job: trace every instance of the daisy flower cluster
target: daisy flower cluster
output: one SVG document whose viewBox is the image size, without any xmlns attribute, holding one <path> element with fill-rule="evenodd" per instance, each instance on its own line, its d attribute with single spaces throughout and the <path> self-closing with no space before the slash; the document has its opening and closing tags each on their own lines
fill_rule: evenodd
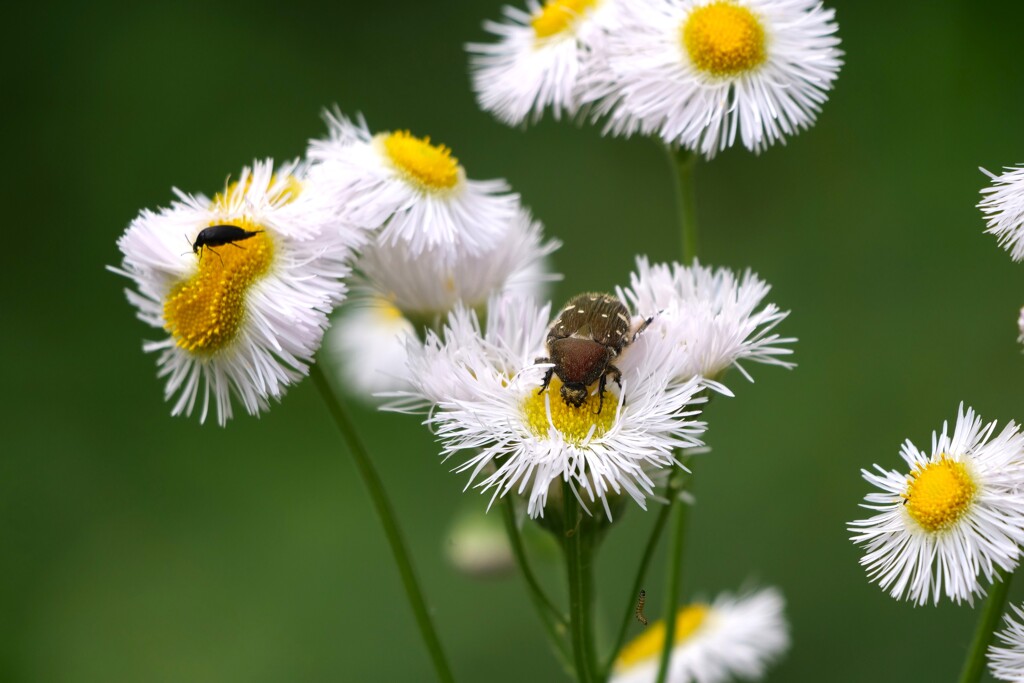
<svg viewBox="0 0 1024 683">
<path fill-rule="evenodd" d="M 789 629 L 783 613 L 785 600 L 777 589 L 767 588 L 739 595 L 723 594 L 710 603 L 694 603 L 680 608 L 675 615 L 675 625 L 670 664 L 666 679 L 667 683 L 726 683 L 735 679 L 756 680 L 763 677 L 767 668 L 781 658 L 790 647 Z M 660 657 L 665 642 L 666 628 L 663 620 L 649 625 L 642 634 L 626 645 L 618 655 L 612 669 L 610 683 L 649 683 L 656 679 Z"/>
<path fill-rule="evenodd" d="M 597 504 L 611 517 L 610 499 L 626 494 L 643 508 L 654 493 L 657 475 L 679 464 L 674 454 L 679 449 L 701 447 L 706 424 L 696 419 L 709 387 L 727 395 L 730 391 L 716 379 L 726 367 L 742 359 L 779 364 L 775 356 L 789 351 L 780 345 L 793 341 L 766 334 L 784 316 L 772 304 L 758 308 L 768 288 L 750 273 L 739 280 L 729 272 L 677 265 L 651 266 L 643 259 L 622 299 L 635 303 L 632 311 L 611 295 L 587 294 L 575 298 L 551 321 L 551 308 L 511 293 L 492 298 L 484 325 L 472 308 L 457 306 L 440 333 L 430 333 L 423 344 L 410 343 L 408 368 L 413 388 L 392 393 L 388 409 L 406 412 L 427 411 L 426 422 L 441 442 L 443 458 L 459 457 L 454 471 L 468 473 L 468 485 L 491 492 L 492 499 L 514 492 L 527 498 L 530 517 L 542 517 L 550 490 L 559 482 L 568 482 L 585 506 Z M 555 337 L 579 346 L 560 359 L 555 352 Z M 604 333 L 612 329 L 623 344 L 610 352 Z M 576 383 L 585 369 L 596 367 L 600 372 Z"/>
<path fill-rule="evenodd" d="M 251 415 L 267 409 L 270 399 L 280 399 L 287 387 L 305 375 L 328 325 L 328 315 L 344 297 L 352 253 L 364 240 L 363 231 L 340 222 L 327 196 L 308 178 L 308 164 L 293 162 L 275 168 L 271 160 L 255 162 L 212 198 L 175 190 L 178 198 L 166 209 L 141 211 L 118 242 L 124 261 L 113 271 L 130 279 L 135 287 L 125 291 L 140 320 L 160 331 L 161 338 L 144 343 L 144 351 L 157 353 L 158 375 L 166 379 L 165 397 L 173 402 L 172 414 L 191 414 L 198 409 L 200 421 L 206 420 L 212 405 L 222 426 L 232 417 L 232 394 Z"/>
<path fill-rule="evenodd" d="M 693 150 L 709 158 L 739 141 L 755 153 L 813 124 L 842 65 L 834 13 L 814 0 L 551 0 L 542 5 L 531 4 L 527 12 L 506 7 L 504 23 L 486 22 L 485 29 L 498 37 L 495 43 L 469 45 L 473 83 L 480 107 L 513 126 L 530 117 L 535 121 L 549 106 L 555 116 L 585 112 L 596 121 L 603 119 L 606 133 L 656 135 L 669 144 Z"/>
<path fill-rule="evenodd" d="M 906 599 L 918 604 L 937 603 L 943 595 L 952 601 L 973 603 L 974 597 L 985 593 L 982 581 L 990 583 L 997 579 L 997 571 L 1011 572 L 1017 567 L 1024 542 L 1024 436 L 1013 421 L 996 434 L 996 422 L 985 424 L 973 410 L 961 404 L 952 434 L 944 422 L 941 433 L 934 433 L 929 451 L 920 450 L 908 440 L 900 450 L 907 469 L 863 471 L 864 478 L 878 490 L 867 495 L 863 506 L 879 513 L 869 518 L 849 523 L 853 541 L 866 551 L 860 562 L 867 568 L 868 576 L 896 599 Z"/>
<path fill-rule="evenodd" d="M 336 110 L 326 114 L 328 137 L 311 141 L 307 157 L 314 162 L 310 172 L 340 210 L 342 221 L 372 232 L 373 238 L 362 248 L 355 265 L 354 300 L 335 327 L 328 342 L 347 384 L 362 396 L 405 387 L 404 366 L 406 340 L 421 326 L 436 327 L 456 304 L 482 310 L 493 293 L 508 290 L 538 296 L 546 283 L 559 277 L 548 270 L 547 257 L 560 246 L 556 240 L 544 240 L 543 229 L 503 180 L 472 181 L 449 148 L 402 131 L 371 134 L 365 120 L 351 120 Z"/>
</svg>

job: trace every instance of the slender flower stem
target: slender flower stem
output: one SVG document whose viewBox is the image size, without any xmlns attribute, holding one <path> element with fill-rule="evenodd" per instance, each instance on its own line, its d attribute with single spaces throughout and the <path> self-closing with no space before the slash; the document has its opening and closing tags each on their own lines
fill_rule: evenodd
<svg viewBox="0 0 1024 683">
<path fill-rule="evenodd" d="M 595 683 L 595 666 L 593 660 L 593 636 L 591 603 L 592 593 L 592 583 L 588 575 L 592 572 L 592 555 L 589 543 L 579 532 L 576 522 L 579 518 L 580 512 L 577 500 L 569 482 L 563 482 L 563 520 L 564 528 L 563 545 L 566 558 L 569 590 L 570 610 L 570 620 L 569 625 L 578 683 Z"/>
<path fill-rule="evenodd" d="M 672 514 L 673 520 L 672 539 L 666 585 L 666 594 L 663 608 L 665 624 L 665 639 L 660 658 L 659 667 L 656 683 L 665 683 L 674 642 L 676 620 L 675 616 L 679 598 L 680 588 L 682 580 L 682 565 L 688 508 L 687 504 L 680 502 L 675 505 Z M 682 477 L 682 473 L 676 473 L 675 477 Z"/>
<path fill-rule="evenodd" d="M 412 562 L 381 480 L 373 465 L 368 453 L 343 405 L 333 391 L 319 364 L 313 364 L 310 374 L 343 437 L 353 458 L 365 486 L 372 500 L 393 554 L 406 594 L 422 636 L 431 657 L 438 680 L 444 683 L 453 683 L 454 679 L 438 638 L 413 568 Z"/>
<path fill-rule="evenodd" d="M 990 588 L 980 616 L 972 642 L 959 679 L 959 683 L 975 683 L 980 680 L 985 664 L 985 658 L 988 648 L 992 641 L 995 630 L 1003 613 L 1003 609 L 1008 593 L 1010 584 L 1013 574 L 999 570 L 999 578 Z"/>
<path fill-rule="evenodd" d="M 571 656 L 564 637 L 567 633 L 568 619 L 554 604 L 544 591 L 530 566 L 515 519 L 514 502 L 511 496 L 507 495 L 503 505 L 505 526 L 510 545 L 519 568 L 526 582 L 529 594 L 544 627 L 549 640 L 559 661 L 567 672 L 575 678 L 575 672 Z"/>
<path fill-rule="evenodd" d="M 687 265 L 692 264 L 697 257 L 698 249 L 698 234 L 696 218 L 695 188 L 694 177 L 697 155 L 683 148 L 671 146 L 665 146 L 675 179 L 676 200 L 681 231 L 683 256 L 683 263 Z"/>
<path fill-rule="evenodd" d="M 655 522 L 650 534 L 635 577 L 626 605 L 626 609 L 611 651 L 603 669 L 604 673 L 603 679 L 607 680 L 618 654 L 622 647 L 625 640 L 628 628 L 633 619 L 637 599 L 645 578 L 647 569 L 659 542 L 666 522 L 672 509 L 676 505 L 677 491 L 674 483 L 677 479 L 673 477 L 669 482 L 666 492 L 668 503 L 661 506 Z"/>
</svg>

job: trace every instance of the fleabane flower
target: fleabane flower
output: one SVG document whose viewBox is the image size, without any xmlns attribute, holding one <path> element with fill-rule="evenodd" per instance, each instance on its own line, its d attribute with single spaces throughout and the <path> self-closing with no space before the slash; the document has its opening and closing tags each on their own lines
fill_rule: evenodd
<svg viewBox="0 0 1024 683">
<path fill-rule="evenodd" d="M 687 352 L 677 357 L 684 363 L 673 372 L 681 378 L 698 375 L 716 381 L 731 367 L 735 367 L 750 381 L 751 376 L 741 363 L 747 361 L 791 368 L 795 365 L 785 359 L 793 350 L 784 345 L 796 342 L 794 338 L 780 336 L 773 330 L 790 312 L 781 310 L 773 303 L 763 303 L 771 287 L 749 270 L 739 275 L 726 268 L 711 269 L 696 262 L 691 266 L 672 264 L 650 264 L 646 257 L 637 257 L 637 270 L 630 275 L 630 286 L 620 291 L 620 298 L 631 303 L 634 310 L 657 312 L 651 324 L 638 342 L 679 345 Z"/>
<path fill-rule="evenodd" d="M 560 244 L 557 240 L 544 240 L 540 223 L 533 220 L 525 209 L 520 209 L 501 243 L 494 249 L 478 254 L 460 252 L 452 262 L 433 257 L 429 254 L 414 255 L 405 243 L 390 245 L 375 241 L 364 247 L 356 263 L 349 309 L 328 332 L 328 343 L 337 359 L 344 384 L 366 400 L 376 394 L 410 387 L 405 366 L 407 335 L 415 335 L 417 326 L 438 327 L 457 304 L 480 311 L 485 310 L 489 297 L 502 292 L 515 292 L 534 298 L 542 296 L 548 284 L 561 276 L 549 270 L 548 257 Z"/>
<path fill-rule="evenodd" d="M 999 569 L 1010 572 L 1017 566 L 1024 534 L 1024 437 L 1012 421 L 995 437 L 996 422 L 983 425 L 981 418 L 961 404 L 952 437 L 948 433 L 948 424 L 944 422 L 941 434 L 933 433 L 931 452 L 920 451 L 908 439 L 900 451 L 909 471 L 886 470 L 875 464 L 875 471 L 862 470 L 865 480 L 880 490 L 867 495 L 862 507 L 878 511 L 872 518 L 850 522 L 851 539 L 866 551 L 860 562 L 866 567 L 869 577 L 896 599 L 907 599 L 918 604 L 937 603 L 942 595 L 959 603 L 984 593 L 980 580 L 981 574 L 991 584 Z"/>
<path fill-rule="evenodd" d="M 618 0 L 547 0 L 543 6 L 531 0 L 527 11 L 507 6 L 503 10 L 505 22 L 485 22 L 484 29 L 498 38 L 495 43 L 474 43 L 466 45 L 471 57 L 472 84 L 480 107 L 508 125 L 518 125 L 528 118 L 535 123 L 549 107 L 556 121 L 564 114 L 575 115 L 579 107 L 578 85 L 588 53 L 593 49 L 593 43 L 615 24 Z"/>
<path fill-rule="evenodd" d="M 244 169 L 236 182 L 230 183 L 212 199 L 175 190 L 179 199 L 160 211 L 143 210 L 117 242 L 124 258 L 120 267 L 111 270 L 132 279 L 135 289 L 126 290 L 129 301 L 138 309 L 138 317 L 166 336 L 144 344 L 144 351 L 158 353 L 158 376 L 166 378 L 165 397 L 175 402 L 171 413 L 191 415 L 198 403 L 201 422 L 206 420 L 212 400 L 221 426 L 232 416 L 232 393 L 251 415 L 267 409 L 271 398 L 280 399 L 288 386 L 303 377 L 328 325 L 327 316 L 343 298 L 352 249 L 362 241 L 361 232 L 341 225 L 332 206 L 306 181 L 305 167 L 291 162 L 275 170 L 270 159 Z M 201 231 L 214 226 L 232 226 L 231 235 L 246 235 L 226 244 L 194 244 Z"/>
<path fill-rule="evenodd" d="M 1009 251 L 1014 262 L 1024 260 L 1024 167 L 1006 167 L 1001 175 L 992 174 L 984 169 L 979 169 L 991 179 L 991 185 L 980 190 L 983 198 L 977 207 L 982 211 L 988 228 L 985 232 L 995 235 L 1000 246 Z"/>
<path fill-rule="evenodd" d="M 512 295 L 493 297 L 488 306 L 486 327 L 481 327 L 474 311 L 457 306 L 440 336 L 430 332 L 424 344 L 409 346 L 409 374 L 415 389 L 395 396 L 390 409 L 408 411 L 430 409 L 425 422 L 442 442 L 442 456 L 461 458 L 454 471 L 470 473 L 467 485 L 493 491 L 491 501 L 512 491 L 527 497 L 530 517 L 542 517 L 550 484 L 559 480 L 569 482 L 584 504 L 596 502 L 611 516 L 607 495 L 625 492 L 642 507 L 655 488 L 651 471 L 676 465 L 673 449 L 698 446 L 706 425 L 693 419 L 699 411 L 694 407 L 703 401 L 701 378 L 677 379 L 665 370 L 674 366 L 679 349 L 663 346 L 627 347 L 615 362 L 622 371 L 621 389 L 611 380 L 602 399 L 598 394 L 596 380 L 579 406 L 571 406 L 560 394 L 561 383 L 556 374 L 541 392 L 550 363 L 536 362 L 544 354 L 550 309 Z M 630 323 L 638 326 L 643 320 L 638 317 Z"/>
<path fill-rule="evenodd" d="M 606 131 L 626 136 L 637 132 L 661 137 L 666 143 L 697 151 L 708 158 L 740 141 L 749 150 L 758 152 L 813 123 L 842 64 L 833 9 L 825 9 L 818 0 L 637 0 L 622 4 L 620 23 L 593 53 L 594 64 L 588 66 L 582 100 L 595 103 L 595 117 L 607 114 Z"/>
<path fill-rule="evenodd" d="M 995 634 L 996 638 L 1002 645 L 991 645 L 988 650 L 987 655 L 989 670 L 994 679 L 1016 682 L 1024 681 L 1024 618 L 1024 609 L 1011 604 L 1012 614 L 1008 613 L 1004 614 L 1004 628 Z"/>
<path fill-rule="evenodd" d="M 779 660 L 789 647 L 789 628 L 784 616 L 784 600 L 779 590 L 768 588 L 737 596 L 722 594 L 711 603 L 695 603 L 681 608 L 675 616 L 674 641 L 666 683 L 726 683 L 735 679 L 754 680 L 761 678 L 769 666 Z M 650 623 L 640 636 L 624 646 L 613 666 L 610 683 L 655 683 L 666 635 L 665 621 Z"/>
<path fill-rule="evenodd" d="M 561 245 L 557 240 L 544 240 L 541 223 L 532 219 L 527 210 L 521 208 L 515 214 L 500 239 L 492 249 L 480 252 L 460 252 L 452 259 L 432 258 L 430 254 L 417 254 L 405 243 L 391 244 L 379 240 L 366 246 L 357 261 L 358 283 L 388 300 L 406 316 L 431 321 L 440 319 L 459 302 L 471 308 L 483 308 L 491 296 L 504 290 L 515 290 L 538 296 L 543 284 L 560 278 L 546 268 L 546 258 Z"/>
<path fill-rule="evenodd" d="M 471 181 L 450 149 L 402 130 L 372 135 L 363 120 L 353 122 L 336 110 L 324 113 L 329 130 L 327 139 L 311 141 L 307 157 L 314 162 L 309 175 L 328 191 L 346 222 L 379 232 L 376 239 L 387 245 L 403 244 L 414 257 L 430 251 L 432 257 L 451 262 L 461 253 L 479 254 L 493 250 L 503 239 L 520 206 L 519 198 L 503 180 Z"/>
<path fill-rule="evenodd" d="M 376 393 L 408 388 L 406 346 L 416 335 L 415 326 L 391 303 L 382 297 L 361 297 L 346 304 L 341 315 L 328 331 L 326 347 L 335 361 L 342 383 L 352 394 L 368 400 Z"/>
</svg>

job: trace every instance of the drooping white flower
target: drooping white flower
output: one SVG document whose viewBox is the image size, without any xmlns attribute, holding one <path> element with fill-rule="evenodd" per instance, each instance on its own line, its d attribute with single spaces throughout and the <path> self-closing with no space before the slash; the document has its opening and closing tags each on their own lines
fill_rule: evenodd
<svg viewBox="0 0 1024 683">
<path fill-rule="evenodd" d="M 985 232 L 997 236 L 999 245 L 1009 251 L 1014 262 L 1024 260 L 1024 167 L 1006 167 L 1003 174 L 998 176 L 980 168 L 992 181 L 991 185 L 982 189 L 983 200 L 977 205 L 984 215 L 988 228 Z"/>
<path fill-rule="evenodd" d="M 344 297 L 352 249 L 362 242 L 361 232 L 342 225 L 325 197 L 307 184 L 304 167 L 292 162 L 276 170 L 268 159 L 243 170 L 237 182 L 230 183 L 212 199 L 175 190 L 179 200 L 156 212 L 143 209 L 117 243 L 124 256 L 120 267 L 110 269 L 133 280 L 135 289 L 126 290 L 129 301 L 138 309 L 138 317 L 161 332 L 163 338 L 143 344 L 146 352 L 158 352 L 159 377 L 166 377 L 165 397 L 174 400 L 173 414 L 191 414 L 199 402 L 200 420 L 205 422 L 212 400 L 221 426 L 232 416 L 232 393 L 251 415 L 267 409 L 271 398 L 280 399 L 287 387 L 304 376 L 327 326 L 327 315 Z M 188 248 L 204 229 L 214 226 L 232 226 L 248 234 L 232 243 L 203 245 L 201 239 L 194 250 Z"/>
<path fill-rule="evenodd" d="M 1024 681 L 1024 622 L 1024 609 L 1011 604 L 1012 614 L 1008 613 L 1004 614 L 1004 628 L 996 633 L 996 637 L 1002 645 L 991 645 L 988 650 L 987 655 L 989 670 L 992 676 L 997 679 L 1017 683 Z"/>
<path fill-rule="evenodd" d="M 723 593 L 710 604 L 697 603 L 681 608 L 675 616 L 674 644 L 666 679 L 667 683 L 726 683 L 735 679 L 754 680 L 761 678 L 769 666 L 779 660 L 789 647 L 789 628 L 784 616 L 784 600 L 779 590 L 769 588 L 738 596 Z M 665 621 L 650 623 L 641 634 L 623 648 L 613 667 L 610 683 L 655 683 L 666 634 Z"/>
<path fill-rule="evenodd" d="M 550 309 L 507 294 L 490 300 L 486 326 L 482 329 L 474 312 L 458 306 L 440 335 L 429 334 L 425 344 L 410 346 L 409 373 L 415 389 L 396 395 L 391 410 L 431 409 L 426 421 L 442 443 L 442 456 L 463 458 L 454 471 L 469 472 L 469 484 L 493 492 L 492 499 L 514 491 L 528 497 L 528 513 L 533 517 L 543 516 L 549 485 L 556 480 L 568 481 L 585 502 L 599 501 L 610 518 L 606 495 L 626 492 L 643 508 L 655 485 L 649 470 L 675 466 L 673 449 L 700 446 L 705 424 L 694 420 L 704 387 L 699 378 L 679 379 L 667 371 L 681 362 L 675 356 L 685 351 L 665 345 L 628 345 L 621 356 L 621 389 L 611 381 L 603 397 L 596 394 L 596 382 L 582 404 L 575 408 L 559 395 L 560 381 L 555 375 L 546 391 L 540 392 L 549 364 L 535 361 L 546 354 L 545 344 Z"/>
<path fill-rule="evenodd" d="M 736 143 L 737 135 L 745 148 L 758 152 L 812 125 L 842 64 L 833 9 L 825 9 L 818 0 L 635 0 L 623 4 L 618 26 L 606 35 L 599 49 L 592 51 L 593 64 L 587 65 L 583 101 L 595 103 L 594 116 L 608 115 L 606 130 L 622 136 L 640 133 L 660 136 L 666 143 L 697 151 L 708 158 Z"/>
<path fill-rule="evenodd" d="M 900 452 L 910 471 L 886 470 L 875 464 L 876 471 L 862 470 L 865 480 L 880 490 L 867 495 L 862 507 L 878 511 L 873 517 L 849 523 L 853 541 L 867 551 L 861 560 L 870 578 L 897 599 L 908 599 L 918 604 L 937 603 L 942 595 L 959 603 L 985 592 L 980 577 L 991 583 L 998 568 L 1010 572 L 1017 566 L 1024 535 L 1024 437 L 1015 423 L 1011 422 L 995 437 L 996 422 L 983 425 L 981 418 L 961 404 L 952 437 L 948 433 L 948 423 L 944 423 L 941 434 L 933 433 L 931 452 L 920 451 L 907 439 Z"/>
<path fill-rule="evenodd" d="M 483 28 L 497 37 L 497 42 L 467 44 L 471 57 L 472 82 L 479 106 L 510 126 L 529 120 L 536 122 L 549 107 L 556 121 L 564 113 L 570 116 L 577 114 L 579 106 L 578 86 L 587 57 L 595 40 L 599 40 L 603 32 L 614 27 L 619 0 L 547 0 L 542 6 L 534 0 L 529 0 L 528 12 L 507 6 L 503 10 L 505 22 L 486 21 Z"/>
<path fill-rule="evenodd" d="M 653 316 L 653 321 L 638 343 L 670 343 L 682 346 L 687 352 L 679 357 L 686 363 L 675 371 L 682 378 L 697 375 L 716 380 L 730 367 L 736 367 L 748 380 L 753 380 L 741 362 L 749 361 L 791 368 L 794 364 L 783 359 L 793 351 L 785 346 L 797 340 L 779 335 L 773 330 L 790 312 L 781 310 L 773 303 L 762 304 L 771 287 L 748 270 L 739 277 L 727 268 L 714 269 L 698 264 L 683 266 L 677 263 L 651 265 L 645 257 L 637 257 L 637 269 L 630 277 L 630 287 L 620 291 L 620 296 L 639 312 Z"/>
<path fill-rule="evenodd" d="M 393 305 L 381 297 L 363 297 L 346 304 L 341 315 L 328 331 L 326 347 L 334 361 L 333 366 L 338 368 L 342 385 L 352 394 L 367 400 L 377 393 L 405 389 L 410 386 L 406 367 L 407 357 L 406 346 L 416 335 L 415 326 Z"/>
<path fill-rule="evenodd" d="M 432 257 L 451 262 L 461 253 L 479 254 L 491 251 L 502 242 L 520 207 L 519 199 L 503 180 L 474 181 L 467 178 L 465 170 L 446 146 L 431 144 L 429 137 L 419 138 L 405 130 L 371 135 L 364 120 L 353 122 L 336 111 L 324 113 L 329 132 L 328 139 L 311 141 L 307 155 L 314 163 L 309 176 L 326 189 L 346 221 L 361 227 L 379 231 L 378 242 L 393 246 L 403 244 L 414 257 L 429 251 Z"/>
</svg>

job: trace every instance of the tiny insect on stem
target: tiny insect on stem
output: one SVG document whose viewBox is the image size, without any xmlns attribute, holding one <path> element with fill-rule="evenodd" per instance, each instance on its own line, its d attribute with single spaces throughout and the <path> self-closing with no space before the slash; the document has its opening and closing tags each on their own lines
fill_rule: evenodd
<svg viewBox="0 0 1024 683">
<path fill-rule="evenodd" d="M 635 612 L 636 619 L 643 625 L 645 626 L 649 623 L 647 618 L 644 614 L 644 609 L 646 598 L 646 590 L 640 590 L 638 600 Z"/>
</svg>

